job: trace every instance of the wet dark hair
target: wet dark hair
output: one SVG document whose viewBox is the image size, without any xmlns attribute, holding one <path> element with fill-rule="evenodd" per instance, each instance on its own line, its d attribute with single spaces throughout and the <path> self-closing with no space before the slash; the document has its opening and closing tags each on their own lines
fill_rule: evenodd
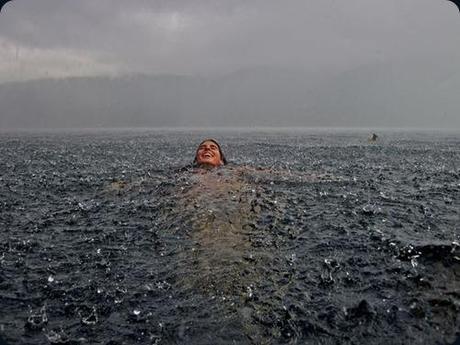
<svg viewBox="0 0 460 345">
<path fill-rule="evenodd" d="M 193 162 L 193 166 L 197 166 L 198 165 L 197 160 L 197 154 L 200 146 L 204 143 L 208 141 L 210 141 L 214 143 L 218 148 L 223 165 L 227 165 L 227 161 L 223 153 L 219 143 L 214 139 L 210 138 L 204 140 L 199 144 L 195 154 L 195 157 Z"/>
</svg>

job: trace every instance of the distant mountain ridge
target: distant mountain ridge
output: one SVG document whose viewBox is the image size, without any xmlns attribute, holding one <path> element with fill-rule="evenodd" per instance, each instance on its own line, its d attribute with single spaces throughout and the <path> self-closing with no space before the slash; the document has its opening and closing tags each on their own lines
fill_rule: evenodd
<svg viewBox="0 0 460 345">
<path fill-rule="evenodd" d="M 460 72 L 455 72 L 455 65 L 427 70 L 426 65 L 406 64 L 381 64 L 370 66 L 364 66 L 341 74 L 324 76 L 293 71 L 269 69 L 246 70 L 214 78 L 189 76 L 163 75 L 152 76 L 142 75 L 115 78 L 103 77 L 88 77 L 53 80 L 41 80 L 0 84 L 0 129 L 22 128 L 113 127 L 211 126 L 275 126 L 406 127 L 460 127 L 460 104 L 457 100 L 457 94 L 460 89 Z"/>
</svg>

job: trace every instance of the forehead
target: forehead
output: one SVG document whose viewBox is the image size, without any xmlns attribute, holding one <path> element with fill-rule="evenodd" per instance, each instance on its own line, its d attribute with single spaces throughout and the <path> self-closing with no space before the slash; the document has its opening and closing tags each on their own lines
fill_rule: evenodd
<svg viewBox="0 0 460 345">
<path fill-rule="evenodd" d="M 200 146 L 213 146 L 218 147 L 218 143 L 217 145 L 215 142 L 208 140 L 203 142 L 198 146 L 202 147 Z"/>
</svg>

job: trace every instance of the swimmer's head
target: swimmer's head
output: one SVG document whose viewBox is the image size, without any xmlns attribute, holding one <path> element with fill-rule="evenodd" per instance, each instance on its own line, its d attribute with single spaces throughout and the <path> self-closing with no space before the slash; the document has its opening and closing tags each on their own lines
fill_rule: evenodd
<svg viewBox="0 0 460 345">
<path fill-rule="evenodd" d="M 216 167 L 227 164 L 227 162 L 223 153 L 220 146 L 216 140 L 212 139 L 206 139 L 200 143 L 196 151 L 195 159 L 193 164 L 200 167 Z"/>
</svg>

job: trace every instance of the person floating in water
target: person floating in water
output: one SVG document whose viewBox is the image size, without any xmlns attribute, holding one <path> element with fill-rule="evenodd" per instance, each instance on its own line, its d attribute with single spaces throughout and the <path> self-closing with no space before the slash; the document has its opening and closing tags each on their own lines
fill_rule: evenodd
<svg viewBox="0 0 460 345">
<path fill-rule="evenodd" d="M 260 167 L 254 167 L 243 165 L 237 165 L 232 164 L 225 169 L 227 178 L 233 175 L 234 178 L 249 181 L 271 180 L 279 178 L 285 181 L 293 178 L 297 181 L 312 182 L 318 181 L 339 180 L 339 178 L 326 174 L 307 174 L 290 170 L 277 169 Z M 227 161 L 222 151 L 220 144 L 215 139 L 209 138 L 201 142 L 196 150 L 195 157 L 192 164 L 178 170 L 177 172 L 191 171 L 198 172 L 204 173 L 209 170 L 227 165 Z"/>
<path fill-rule="evenodd" d="M 368 139 L 369 142 L 376 142 L 378 138 L 378 135 L 374 133 L 372 133 L 372 134 Z"/>
<path fill-rule="evenodd" d="M 202 141 L 198 146 L 196 150 L 194 159 L 192 163 L 178 169 L 171 169 L 170 172 L 180 174 L 189 172 L 196 176 L 200 179 L 201 186 L 198 190 L 202 187 L 204 182 L 205 187 L 214 188 L 219 185 L 219 189 L 224 189 L 230 186 L 237 189 L 241 187 L 241 184 L 259 183 L 264 181 L 272 183 L 275 181 L 315 182 L 340 181 L 344 180 L 341 177 L 333 176 L 327 173 L 307 173 L 303 171 L 290 170 L 262 167 L 254 167 L 243 165 L 228 164 L 227 160 L 219 144 L 215 139 L 209 138 Z M 147 177 L 136 181 L 126 181 L 115 179 L 105 188 L 105 192 L 114 192 L 118 194 L 138 188 L 149 180 Z M 225 170 L 216 171 L 218 174 L 207 174 L 210 170 L 225 166 Z M 179 175 L 188 180 L 187 174 Z M 210 178 L 205 181 L 201 181 L 206 176 Z M 211 181 L 215 176 L 217 180 Z"/>
<path fill-rule="evenodd" d="M 193 164 L 195 167 L 204 168 L 213 168 L 228 164 L 225 157 L 218 142 L 214 139 L 206 139 L 200 143 L 196 151 L 195 158 Z"/>
</svg>

